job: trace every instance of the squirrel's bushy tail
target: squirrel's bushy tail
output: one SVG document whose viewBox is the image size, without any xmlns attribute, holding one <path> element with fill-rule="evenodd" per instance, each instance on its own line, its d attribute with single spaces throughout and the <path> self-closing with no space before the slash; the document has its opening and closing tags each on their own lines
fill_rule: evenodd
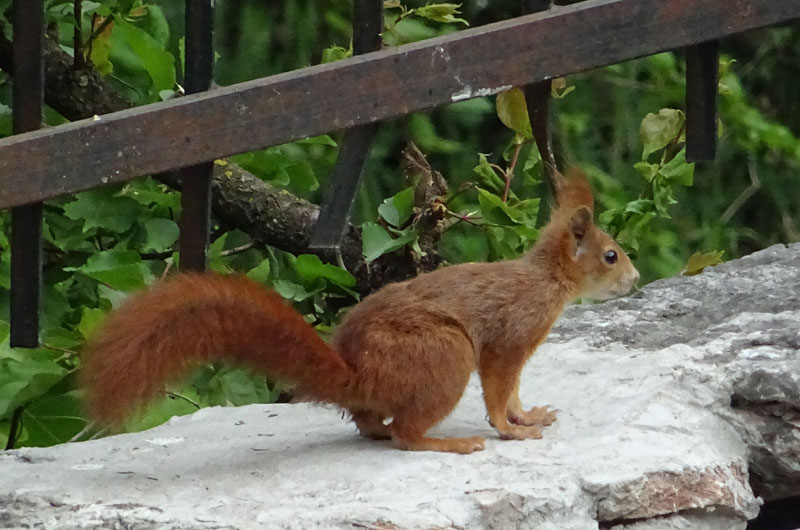
<svg viewBox="0 0 800 530">
<path fill-rule="evenodd" d="M 344 405 L 352 372 L 336 351 L 321 339 L 312 327 L 277 294 L 244 277 L 192 273 L 178 275 L 134 296 L 120 308 L 113 311 L 86 345 L 81 376 L 91 417 L 103 425 L 118 426 L 125 417 L 161 392 L 166 384 L 185 374 L 190 367 L 199 363 L 229 359 L 281 380 L 293 382 L 301 394 L 316 399 Z"/>
</svg>

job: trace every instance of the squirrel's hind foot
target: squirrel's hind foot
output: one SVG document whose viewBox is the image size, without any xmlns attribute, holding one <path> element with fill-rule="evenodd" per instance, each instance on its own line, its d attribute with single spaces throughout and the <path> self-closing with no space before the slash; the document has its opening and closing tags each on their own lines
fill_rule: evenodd
<svg viewBox="0 0 800 530">
<path fill-rule="evenodd" d="M 398 438 L 394 435 L 392 439 L 394 447 L 399 449 L 413 451 L 427 451 L 448 452 L 462 454 L 468 454 L 484 449 L 485 439 L 481 437 L 451 438 L 442 439 L 422 437 L 415 440 L 407 440 Z"/>
<path fill-rule="evenodd" d="M 542 439 L 542 432 L 541 427 L 537 426 L 509 425 L 508 427 L 499 433 L 502 440 L 515 440 L 538 439 Z"/>
<path fill-rule="evenodd" d="M 555 422 L 557 418 L 557 410 L 549 409 L 548 405 L 540 407 L 534 407 L 527 411 L 509 412 L 508 417 L 509 422 L 516 425 L 529 426 L 548 426 Z"/>
</svg>

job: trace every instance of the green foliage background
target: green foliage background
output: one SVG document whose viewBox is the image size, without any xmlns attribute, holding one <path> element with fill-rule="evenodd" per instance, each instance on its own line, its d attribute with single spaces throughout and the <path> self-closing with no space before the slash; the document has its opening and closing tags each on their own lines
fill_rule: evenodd
<svg viewBox="0 0 800 530">
<path fill-rule="evenodd" d="M 800 164 L 800 110 L 796 90 L 800 75 L 800 32 L 796 25 L 753 32 L 724 41 L 720 97 L 720 135 L 717 162 L 695 167 L 681 158 L 685 66 L 680 53 L 666 53 L 569 77 L 554 93 L 552 124 L 557 153 L 589 175 L 596 190 L 599 219 L 630 251 L 645 281 L 678 274 L 694 252 L 723 251 L 728 259 L 774 244 L 800 240 L 800 203 L 796 180 Z M 85 420 L 74 381 L 84 337 L 130 292 L 146 286 L 175 265 L 179 196 L 148 177 L 126 185 L 102 188 L 46 202 L 42 349 L 13 349 L 8 346 L 9 213 L 0 211 L 0 442 L 6 441 L 12 425 L 20 426 L 15 445 L 48 445 L 98 434 Z M 410 192 L 400 169 L 400 152 L 412 139 L 449 182 L 451 222 L 440 247 L 449 262 L 502 259 L 516 256 L 536 239 L 542 167 L 525 127 L 520 102 L 511 94 L 495 98 L 480 98 L 385 122 L 378 131 L 353 219 L 364 226 L 366 257 L 415 245 Z M 349 0 L 217 1 L 216 5 L 216 83 L 225 85 L 344 57 L 351 46 Z M 95 31 L 90 60 L 122 94 L 138 105 L 175 97 L 182 78 L 182 3 L 163 0 L 83 0 L 84 37 Z M 352 275 L 313 256 L 296 256 L 253 245 L 246 233 L 215 227 L 210 266 L 222 272 L 241 271 L 277 290 L 324 333 L 335 323 L 341 310 L 357 300 Z M 275 399 L 281 390 L 262 378 L 227 366 L 205 366 L 126 427 L 139 430 L 205 405 L 234 405 Z M 313 201 L 321 201 L 337 151 L 338 133 L 235 156 L 236 161 L 257 176 Z M 473 1 L 435 11 L 413 0 L 387 10 L 385 44 L 397 45 L 446 33 L 515 16 L 518 1 Z M 63 49 L 72 51 L 72 1 L 46 1 L 50 31 L 59 33 Z M 10 77 L 0 72 L 0 134 L 10 134 Z M 50 108 L 45 118 L 52 126 L 66 121 Z M 503 200 L 505 176 L 513 176 L 507 202 Z M 0 10 L 6 11 L 9 0 L 0 0 Z"/>
</svg>

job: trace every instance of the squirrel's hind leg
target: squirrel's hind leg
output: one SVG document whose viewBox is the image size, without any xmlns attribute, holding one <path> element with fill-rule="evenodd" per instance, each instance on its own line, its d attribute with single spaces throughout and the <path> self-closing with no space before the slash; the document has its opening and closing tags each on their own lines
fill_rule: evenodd
<svg viewBox="0 0 800 530">
<path fill-rule="evenodd" d="M 454 332 L 449 341 L 445 341 L 441 331 L 438 339 L 452 348 L 445 351 L 437 351 L 432 345 L 425 359 L 436 358 L 441 371 L 432 376 L 432 370 L 420 372 L 414 382 L 414 390 L 408 397 L 408 401 L 403 403 L 396 409 L 390 426 L 393 445 L 402 450 L 449 452 L 467 454 L 484 449 L 485 438 L 479 437 L 453 438 L 438 439 L 426 437 L 425 433 L 449 414 L 459 401 L 467 385 L 472 368 L 471 358 L 472 354 L 471 345 L 464 336 Z"/>
<path fill-rule="evenodd" d="M 422 436 L 424 429 L 420 434 L 420 429 L 414 425 L 409 426 L 401 422 L 392 421 L 387 426 L 382 415 L 371 411 L 357 411 L 352 413 L 352 418 L 362 436 L 377 440 L 392 439 L 395 447 L 405 450 L 451 452 L 467 454 L 484 449 L 484 438 L 477 437 L 442 439 L 429 438 Z"/>
<path fill-rule="evenodd" d="M 426 451 L 449 452 L 464 454 L 469 454 L 473 452 L 483 450 L 485 439 L 481 437 L 449 438 L 433 438 L 425 437 L 424 433 L 428 428 L 421 428 L 415 423 L 408 424 L 396 418 L 391 425 L 392 443 L 398 449 L 414 451 Z"/>
</svg>

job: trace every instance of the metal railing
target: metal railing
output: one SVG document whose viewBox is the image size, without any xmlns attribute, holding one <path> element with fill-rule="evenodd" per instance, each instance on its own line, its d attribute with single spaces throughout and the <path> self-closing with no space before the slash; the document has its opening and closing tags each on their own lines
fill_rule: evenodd
<svg viewBox="0 0 800 530">
<path fill-rule="evenodd" d="M 331 188 L 310 244 L 319 248 L 337 248 L 377 121 L 524 85 L 534 135 L 544 160 L 553 161 L 548 139 L 549 79 L 664 51 L 686 48 L 687 70 L 687 158 L 695 161 L 712 159 L 716 148 L 718 38 L 800 18 L 800 1 L 760 0 L 587 0 L 569 6 L 551 6 L 549 0 L 522 0 L 520 17 L 394 48 L 381 49 L 382 0 L 354 0 L 354 57 L 331 64 L 319 65 L 208 91 L 212 76 L 212 0 L 186 0 L 186 97 L 113 113 L 39 131 L 42 95 L 42 0 L 15 0 L 13 9 L 14 135 L 0 140 L 0 208 L 12 208 L 11 342 L 16 346 L 37 345 L 41 249 L 41 200 L 110 183 L 181 168 L 183 209 L 180 244 L 182 269 L 205 268 L 209 232 L 211 163 L 214 159 L 347 128 L 331 180 Z"/>
</svg>

